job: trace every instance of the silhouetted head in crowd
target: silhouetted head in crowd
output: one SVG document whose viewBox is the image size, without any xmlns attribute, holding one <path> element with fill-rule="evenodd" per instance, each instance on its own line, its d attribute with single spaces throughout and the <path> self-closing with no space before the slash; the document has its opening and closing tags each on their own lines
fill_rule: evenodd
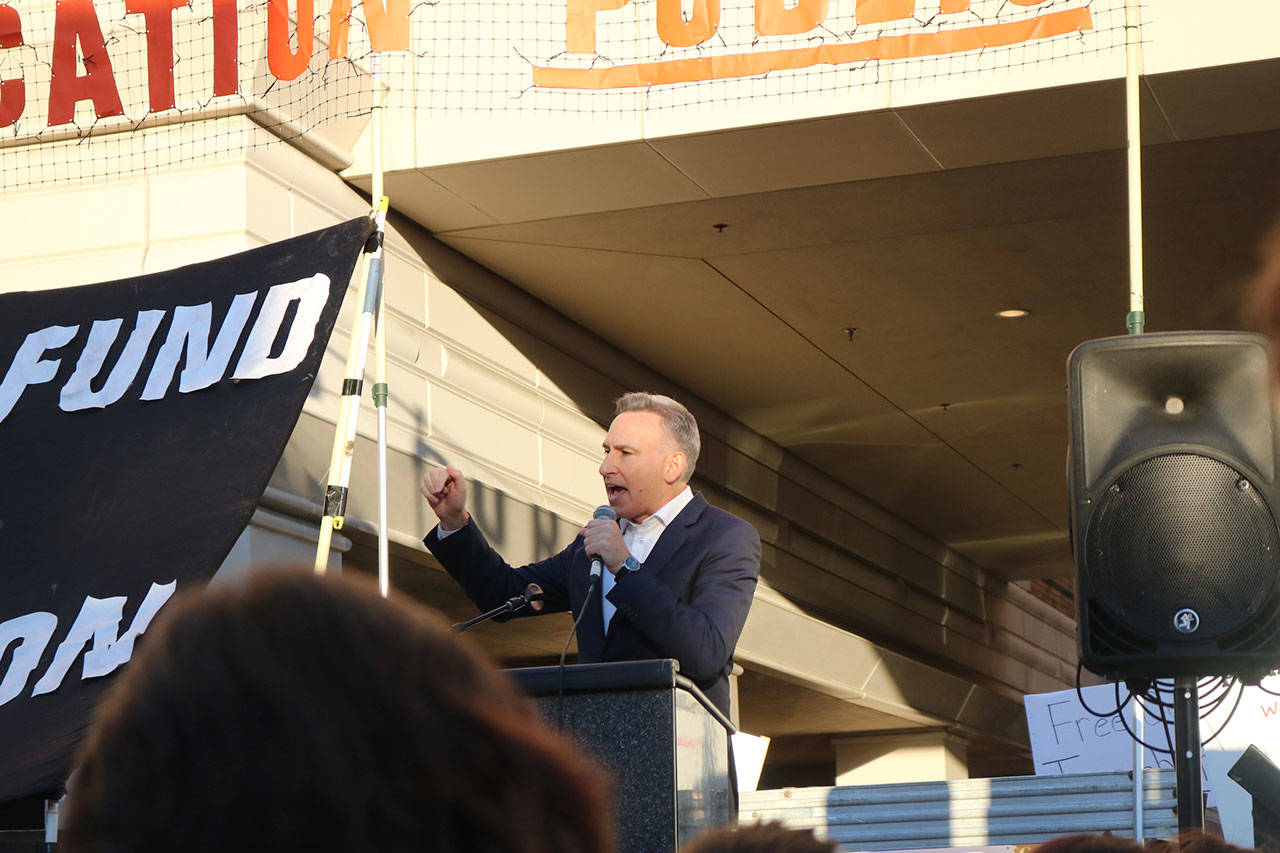
<svg viewBox="0 0 1280 853">
<path fill-rule="evenodd" d="M 1253 853 L 1253 850 L 1228 843 L 1222 837 L 1205 832 L 1185 831 L 1176 838 L 1166 841 L 1155 842 L 1147 846 L 1148 853 Z"/>
<path fill-rule="evenodd" d="M 817 839 L 812 830 L 801 830 L 791 829 L 778 822 L 743 824 L 737 827 L 711 831 L 682 849 L 682 853 L 835 853 L 837 847 L 834 843 Z"/>
<path fill-rule="evenodd" d="M 1130 839 L 1104 834 L 1077 834 L 1051 840 L 1036 846 L 1034 853 L 1141 853 L 1145 849 Z"/>
<path fill-rule="evenodd" d="M 59 842 L 64 851 L 393 850 L 597 853 L 614 849 L 606 806 L 607 780 L 561 737 L 541 724 L 531 703 L 475 649 L 430 611 L 407 602 L 381 599 L 371 588 L 353 581 L 315 578 L 310 571 L 269 571 L 238 584 L 211 588 L 171 604 L 98 710 L 78 759 Z"/>
</svg>

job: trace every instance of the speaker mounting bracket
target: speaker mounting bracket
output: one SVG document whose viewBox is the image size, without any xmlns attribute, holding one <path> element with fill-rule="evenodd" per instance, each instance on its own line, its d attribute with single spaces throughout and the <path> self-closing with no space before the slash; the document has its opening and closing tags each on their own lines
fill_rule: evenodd
<svg viewBox="0 0 1280 853">
<path fill-rule="evenodd" d="M 1197 678 L 1193 676 L 1181 676 L 1175 679 L 1173 704 L 1174 712 L 1177 813 L 1180 832 L 1191 831 L 1204 831 L 1204 813 L 1201 774 L 1201 755 L 1200 742 L 1198 687 Z"/>
</svg>

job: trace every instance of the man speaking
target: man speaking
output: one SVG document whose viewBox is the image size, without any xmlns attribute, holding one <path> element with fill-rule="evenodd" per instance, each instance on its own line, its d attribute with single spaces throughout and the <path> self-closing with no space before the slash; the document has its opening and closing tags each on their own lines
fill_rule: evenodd
<svg viewBox="0 0 1280 853">
<path fill-rule="evenodd" d="M 489 546 L 466 512 L 467 485 L 460 472 L 452 466 L 434 469 L 425 476 L 421 490 L 440 522 L 425 538 L 425 544 L 477 605 L 486 611 L 523 592 L 534 582 L 545 592 L 545 612 L 569 610 L 581 620 L 578 635 L 579 660 L 588 662 L 676 658 L 682 674 L 690 678 L 722 712 L 729 715 L 729 677 L 734 649 L 750 608 L 759 572 L 760 540 L 754 526 L 709 504 L 687 486 L 700 450 L 697 422 L 685 407 L 669 397 L 633 391 L 617 400 L 614 418 L 603 441 L 604 459 L 599 469 L 609 503 L 619 520 L 595 517 L 563 551 L 545 560 L 513 569 Z M 600 580 L 591 579 L 594 560 L 599 560 Z"/>
</svg>

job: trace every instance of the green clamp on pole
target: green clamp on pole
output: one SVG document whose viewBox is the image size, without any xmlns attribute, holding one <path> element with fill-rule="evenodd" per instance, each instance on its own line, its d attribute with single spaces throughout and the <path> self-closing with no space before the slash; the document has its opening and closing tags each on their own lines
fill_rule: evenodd
<svg viewBox="0 0 1280 853">
<path fill-rule="evenodd" d="M 1143 334 L 1145 323 L 1145 313 L 1142 311 L 1130 311 L 1126 317 L 1126 324 L 1129 334 Z"/>
<path fill-rule="evenodd" d="M 372 387 L 372 394 L 375 406 L 385 408 L 387 405 L 389 395 L 387 383 L 375 383 Z"/>
</svg>

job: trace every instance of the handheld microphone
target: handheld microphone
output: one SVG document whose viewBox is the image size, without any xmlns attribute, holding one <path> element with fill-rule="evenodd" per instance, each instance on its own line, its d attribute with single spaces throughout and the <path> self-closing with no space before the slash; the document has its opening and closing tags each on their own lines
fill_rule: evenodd
<svg viewBox="0 0 1280 853">
<path fill-rule="evenodd" d="M 603 570 L 603 563 L 599 556 L 594 556 L 590 566 L 587 591 L 584 603 L 572 625 L 559 659 L 560 676 L 559 681 L 559 728 L 564 730 L 564 682 L 565 662 L 568 649 L 588 608 L 586 605 L 599 585 Z M 601 519 L 616 520 L 617 516 L 613 508 L 609 505 L 600 505 L 593 513 L 593 519 Z"/>
<path fill-rule="evenodd" d="M 613 508 L 609 505 L 600 505 L 594 512 L 593 519 L 601 519 L 616 520 L 617 516 Z M 590 579 L 593 583 L 601 578 L 603 569 L 603 564 L 599 556 L 595 556 L 592 561 L 590 568 Z"/>
</svg>

